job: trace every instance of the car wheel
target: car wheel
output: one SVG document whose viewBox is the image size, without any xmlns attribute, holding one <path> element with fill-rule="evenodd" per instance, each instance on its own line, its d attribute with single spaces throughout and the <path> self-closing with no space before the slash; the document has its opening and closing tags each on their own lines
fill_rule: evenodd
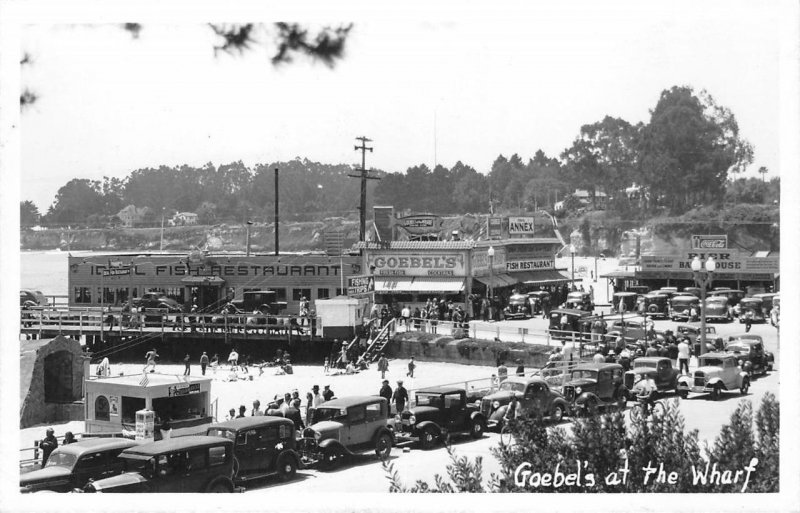
<svg viewBox="0 0 800 513">
<path fill-rule="evenodd" d="M 718 383 L 717 382 L 712 389 L 711 396 L 712 400 L 716 400 L 715 401 L 720 399 L 722 394 L 722 386 Z"/>
<path fill-rule="evenodd" d="M 337 447 L 329 447 L 322 449 L 322 459 L 321 466 L 323 470 L 330 471 L 339 467 L 344 457 L 343 451 Z"/>
<path fill-rule="evenodd" d="M 392 440 L 390 435 L 386 433 L 382 433 L 378 438 L 376 444 L 376 455 L 382 460 L 388 459 L 391 452 L 392 446 Z"/>
<path fill-rule="evenodd" d="M 745 378 L 744 378 L 740 387 L 740 391 L 741 395 L 745 395 L 747 394 L 749 389 L 750 383 L 749 379 Z"/>
<path fill-rule="evenodd" d="M 295 477 L 297 470 L 297 462 L 290 454 L 284 454 L 278 458 L 277 467 L 278 475 L 282 481 L 289 481 Z"/>
<path fill-rule="evenodd" d="M 427 426 L 423 431 L 421 438 L 421 444 L 423 450 L 429 450 L 435 446 L 438 438 L 436 431 L 432 426 Z"/>
<path fill-rule="evenodd" d="M 477 439 L 482 437 L 484 432 L 484 425 L 482 419 L 474 419 L 471 424 L 470 435 L 473 439 Z"/>
<path fill-rule="evenodd" d="M 551 419 L 554 423 L 558 423 L 562 421 L 564 416 L 564 407 L 561 405 L 556 405 L 551 414 Z"/>
<path fill-rule="evenodd" d="M 233 493 L 233 486 L 231 482 L 226 480 L 217 480 L 210 485 L 206 491 L 209 493 Z"/>
</svg>

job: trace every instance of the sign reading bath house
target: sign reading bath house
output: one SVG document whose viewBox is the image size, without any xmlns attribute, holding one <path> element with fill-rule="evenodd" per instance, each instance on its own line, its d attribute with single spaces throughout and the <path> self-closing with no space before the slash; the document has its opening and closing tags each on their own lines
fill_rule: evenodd
<svg viewBox="0 0 800 513">
<path fill-rule="evenodd" d="M 368 256 L 368 264 L 370 268 L 374 267 L 376 276 L 429 276 L 452 277 L 466 277 L 465 255 L 460 253 L 437 253 L 410 255 L 404 253 L 374 252 Z"/>
</svg>

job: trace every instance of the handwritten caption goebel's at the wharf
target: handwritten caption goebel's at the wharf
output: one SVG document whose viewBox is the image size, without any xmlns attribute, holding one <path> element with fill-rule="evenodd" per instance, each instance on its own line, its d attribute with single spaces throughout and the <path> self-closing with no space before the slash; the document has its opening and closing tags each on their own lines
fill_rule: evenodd
<svg viewBox="0 0 800 513">
<path fill-rule="evenodd" d="M 587 472 L 588 462 L 575 460 L 574 464 L 566 463 L 562 466 L 559 462 L 553 471 L 543 472 L 531 470 L 531 464 L 526 462 L 519 465 L 514 473 L 515 486 L 529 486 L 535 488 L 551 488 L 555 489 L 573 486 L 591 488 L 597 486 L 598 478 L 593 472 Z M 705 468 L 692 466 L 692 482 L 694 486 L 742 484 L 741 493 L 746 491 L 751 475 L 755 470 L 758 463 L 758 458 L 752 458 L 749 464 L 741 469 L 725 470 L 719 469 L 717 463 L 706 463 Z M 677 484 L 679 479 L 678 472 L 665 470 L 663 463 L 657 464 L 650 462 L 640 470 L 644 473 L 641 477 L 643 486 L 657 484 Z M 602 477 L 607 486 L 626 485 L 629 479 L 634 479 L 629 468 L 629 461 L 625 457 L 622 467 Z"/>
</svg>

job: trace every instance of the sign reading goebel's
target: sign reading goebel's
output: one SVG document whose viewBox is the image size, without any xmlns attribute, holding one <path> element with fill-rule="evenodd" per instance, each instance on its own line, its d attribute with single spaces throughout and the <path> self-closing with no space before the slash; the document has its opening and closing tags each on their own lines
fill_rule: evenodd
<svg viewBox="0 0 800 513">
<path fill-rule="evenodd" d="M 373 252 L 368 257 L 368 267 L 375 267 L 375 276 L 451 276 L 455 277 L 466 276 L 465 256 L 461 253 L 442 253 L 418 254 L 412 255 L 394 252 Z"/>
</svg>

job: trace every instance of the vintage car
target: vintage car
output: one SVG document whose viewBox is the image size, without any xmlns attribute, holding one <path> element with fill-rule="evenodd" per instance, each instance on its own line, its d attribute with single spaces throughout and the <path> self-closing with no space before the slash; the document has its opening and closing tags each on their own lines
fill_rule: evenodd
<svg viewBox="0 0 800 513">
<path fill-rule="evenodd" d="M 617 292 L 613 294 L 611 303 L 612 312 L 617 313 L 634 312 L 636 311 L 637 299 L 640 296 L 634 292 Z"/>
<path fill-rule="evenodd" d="M 763 311 L 763 303 L 762 299 L 754 297 L 741 299 L 737 307 L 739 314 L 739 323 L 746 323 L 749 314 L 751 323 L 761 323 L 766 322 Z"/>
<path fill-rule="evenodd" d="M 699 323 L 697 324 L 685 324 L 677 326 L 677 333 L 688 338 L 693 342 L 699 337 L 700 332 L 701 328 Z M 706 326 L 705 328 L 707 340 L 713 338 L 716 334 L 716 328 L 713 326 Z"/>
<path fill-rule="evenodd" d="M 632 292 L 639 295 L 644 295 L 650 292 L 651 290 L 650 286 L 638 285 L 627 286 L 627 292 Z"/>
<path fill-rule="evenodd" d="M 531 317 L 531 309 L 528 296 L 527 294 L 523 294 L 515 293 L 510 296 L 508 300 L 507 306 L 504 310 L 504 318 L 509 320 L 518 319 L 527 319 Z"/>
<path fill-rule="evenodd" d="M 585 291 L 575 291 L 569 292 L 563 307 L 569 309 L 583 310 L 589 312 L 593 312 L 594 306 L 590 293 Z"/>
<path fill-rule="evenodd" d="M 729 302 L 725 295 L 707 297 L 705 301 L 705 315 L 706 321 L 710 321 L 731 322 L 733 318 Z"/>
<path fill-rule="evenodd" d="M 701 289 L 698 287 L 685 287 L 682 293 L 694 295 L 698 298 L 700 298 L 702 293 Z"/>
<path fill-rule="evenodd" d="M 549 323 L 549 333 L 553 338 L 562 339 L 569 339 L 574 335 L 578 338 L 588 338 L 590 330 L 590 323 L 584 322 L 591 316 L 591 312 L 583 310 L 569 309 L 555 309 L 550 312 Z M 561 325 L 561 320 L 563 316 L 567 316 L 567 330 L 564 330 Z"/>
<path fill-rule="evenodd" d="M 678 321 L 682 320 L 687 321 L 693 320 L 691 315 L 693 307 L 698 316 L 700 309 L 698 296 L 688 295 L 677 295 L 672 298 L 671 303 L 671 317 L 673 321 Z"/>
<path fill-rule="evenodd" d="M 179 313 L 183 311 L 182 306 L 175 300 L 160 292 L 148 292 L 143 294 L 141 298 L 133 298 L 133 304 L 141 310 L 166 310 L 170 313 Z"/>
<path fill-rule="evenodd" d="M 392 422 L 397 446 L 403 446 L 419 443 L 422 449 L 431 449 L 438 443 L 447 440 L 451 434 L 466 434 L 476 439 L 482 437 L 486 427 L 486 418 L 475 403 L 469 402 L 464 388 L 444 387 L 433 387 L 416 391 L 415 396 L 415 405 L 396 415 Z"/>
<path fill-rule="evenodd" d="M 641 339 L 651 339 L 655 337 L 654 324 L 649 317 L 636 314 L 626 314 L 621 316 L 611 316 L 606 318 L 609 324 L 606 337 L 612 339 L 621 336 L 625 342 L 634 342 Z"/>
<path fill-rule="evenodd" d="M 112 438 L 104 437 L 84 440 L 70 444 L 57 447 L 50 455 L 44 468 L 21 474 L 20 479 L 20 493 L 26 493 L 44 491 L 67 492 L 77 488 L 81 488 L 91 480 L 95 480 L 116 475 L 125 470 L 124 462 L 117 457 L 124 450 L 140 443 L 128 438 Z"/>
<path fill-rule="evenodd" d="M 686 398 L 690 392 L 695 393 L 710 393 L 712 399 L 716 400 L 720 398 L 723 391 L 739 390 L 742 395 L 746 394 L 749 389 L 750 381 L 748 374 L 737 365 L 737 355 L 723 352 L 710 352 L 699 356 L 699 365 L 692 375 L 681 375 L 678 379 L 678 393 L 681 398 Z"/>
<path fill-rule="evenodd" d="M 393 434 L 388 424 L 388 403 L 385 398 L 374 396 L 351 396 L 328 401 L 312 410 L 312 418 L 298 443 L 302 463 L 306 466 L 320 465 L 323 470 L 333 470 L 342 464 L 347 457 L 367 452 L 373 452 L 382 460 L 389 457 L 394 441 Z"/>
<path fill-rule="evenodd" d="M 667 319 L 669 316 L 669 296 L 656 292 L 643 295 L 644 308 L 648 316 L 655 318 L 660 318 Z"/>
<path fill-rule="evenodd" d="M 737 355 L 737 362 L 744 371 L 751 375 L 760 374 L 765 375 L 773 370 L 774 362 L 774 353 L 765 350 L 762 337 L 758 335 L 747 333 L 729 336 L 725 348 L 725 352 Z"/>
<path fill-rule="evenodd" d="M 728 299 L 728 304 L 732 307 L 737 305 L 741 299 L 745 297 L 745 292 L 741 290 L 720 287 L 716 287 L 708 294 L 712 297 L 724 297 Z"/>
<path fill-rule="evenodd" d="M 487 419 L 487 429 L 500 429 L 503 424 L 503 419 L 513 394 L 519 399 L 520 413 L 530 416 L 548 417 L 554 422 L 560 422 L 569 409 L 569 405 L 560 392 L 553 390 L 542 377 L 526 377 L 512 376 L 501 382 L 498 391 L 483 397 L 480 404 L 480 411 Z"/>
<path fill-rule="evenodd" d="M 630 393 L 624 383 L 622 366 L 614 363 L 592 363 L 576 365 L 571 371 L 562 389 L 563 397 L 570 405 L 570 415 L 595 414 L 601 406 L 612 405 L 624 410 Z"/>
<path fill-rule="evenodd" d="M 546 301 L 551 302 L 551 297 L 550 293 L 546 291 L 541 290 L 539 291 L 532 291 L 527 293 L 531 310 L 532 316 L 543 312 L 543 303 Z"/>
<path fill-rule="evenodd" d="M 231 477 L 233 473 L 233 441 L 215 436 L 190 435 L 144 444 L 124 450 L 120 455 L 126 466 L 127 471 L 119 475 L 91 482 L 84 487 L 84 492 L 121 493 L 227 493 L 235 491 Z"/>
<path fill-rule="evenodd" d="M 672 365 L 672 360 L 664 357 L 641 357 L 633 360 L 632 369 L 626 372 L 624 376 L 624 382 L 627 389 L 631 391 L 631 396 L 637 395 L 639 386 L 638 383 L 646 376 L 651 377 L 656 385 L 658 392 L 663 392 L 677 390 L 677 380 L 679 373 Z"/>
<path fill-rule="evenodd" d="M 207 428 L 206 435 L 231 439 L 234 443 L 233 481 L 237 484 L 277 474 L 282 480 L 287 481 L 294 477 L 300 464 L 300 457 L 296 450 L 296 434 L 293 420 L 281 417 L 264 416 L 250 416 L 215 424 Z"/>
<path fill-rule="evenodd" d="M 766 315 L 769 316 L 774 306 L 779 304 L 779 293 L 762 293 L 753 295 L 753 298 L 761 299 L 762 303 L 762 307 L 766 310 Z"/>
</svg>

